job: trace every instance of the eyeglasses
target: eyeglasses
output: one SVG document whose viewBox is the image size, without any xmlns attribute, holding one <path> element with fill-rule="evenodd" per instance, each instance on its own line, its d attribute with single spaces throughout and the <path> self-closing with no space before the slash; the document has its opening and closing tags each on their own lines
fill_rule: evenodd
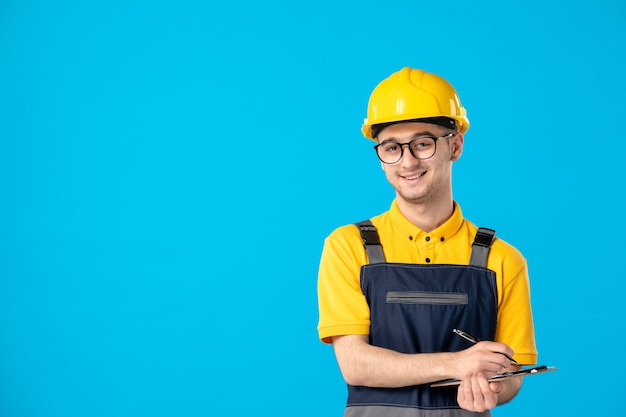
<svg viewBox="0 0 626 417">
<path fill-rule="evenodd" d="M 453 136 L 458 132 L 452 132 L 441 137 L 423 136 L 414 139 L 407 143 L 400 143 L 393 141 L 386 141 L 374 146 L 374 148 L 380 161 L 386 164 L 394 164 L 401 160 L 405 146 L 407 146 L 412 156 L 417 159 L 420 160 L 428 159 L 434 156 L 436 149 L 436 142 L 441 139 L 446 139 Z"/>
</svg>

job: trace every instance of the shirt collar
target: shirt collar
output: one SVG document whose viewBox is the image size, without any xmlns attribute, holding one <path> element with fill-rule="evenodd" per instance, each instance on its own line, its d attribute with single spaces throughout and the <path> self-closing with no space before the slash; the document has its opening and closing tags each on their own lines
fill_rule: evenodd
<svg viewBox="0 0 626 417">
<path fill-rule="evenodd" d="M 391 221 L 394 228 L 400 233 L 417 240 L 428 236 L 442 242 L 447 240 L 459 231 L 463 223 L 463 217 L 461 209 L 456 201 L 453 202 L 454 208 L 452 216 L 436 229 L 430 232 L 426 232 L 421 229 L 410 222 L 400 211 L 395 198 L 390 206 Z"/>
</svg>

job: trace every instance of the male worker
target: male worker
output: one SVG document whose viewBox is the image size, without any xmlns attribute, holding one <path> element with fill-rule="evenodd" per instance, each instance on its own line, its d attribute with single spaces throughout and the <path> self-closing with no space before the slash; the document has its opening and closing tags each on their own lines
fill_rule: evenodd
<svg viewBox="0 0 626 417">
<path fill-rule="evenodd" d="M 333 231 L 325 241 L 320 263 L 318 286 L 320 317 L 318 329 L 321 341 L 332 344 L 342 374 L 348 385 L 348 399 L 345 416 L 428 417 L 490 415 L 489 410 L 512 399 L 520 389 L 522 378 L 511 378 L 491 383 L 487 379 L 499 372 L 519 369 L 521 365 L 536 364 L 536 354 L 526 261 L 517 249 L 495 236 L 492 229 L 479 229 L 463 217 L 460 206 L 452 199 L 451 166 L 461 155 L 469 122 L 455 90 L 444 78 L 421 70 L 404 68 L 381 82 L 372 92 L 362 132 L 367 138 L 377 142 L 375 149 L 383 170 L 396 195 L 389 210 L 365 222 L 341 227 Z M 460 386 L 431 388 L 430 383 L 450 378 L 461 380 Z M 453 331 L 459 329 L 477 337 L 475 343 L 468 342 Z M 484 204 L 490 204 L 493 196 L 484 195 Z M 487 168 L 475 175 L 493 175 Z"/>
</svg>

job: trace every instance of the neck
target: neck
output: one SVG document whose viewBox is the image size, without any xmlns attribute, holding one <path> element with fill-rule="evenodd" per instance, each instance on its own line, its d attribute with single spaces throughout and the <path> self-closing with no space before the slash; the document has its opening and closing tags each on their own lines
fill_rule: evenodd
<svg viewBox="0 0 626 417">
<path fill-rule="evenodd" d="M 454 211 L 454 204 L 452 198 L 446 199 L 439 201 L 432 201 L 424 203 L 412 203 L 402 199 L 398 196 L 397 201 L 398 207 L 401 213 L 413 224 L 426 232 L 430 232 L 445 223 L 452 215 Z"/>
</svg>

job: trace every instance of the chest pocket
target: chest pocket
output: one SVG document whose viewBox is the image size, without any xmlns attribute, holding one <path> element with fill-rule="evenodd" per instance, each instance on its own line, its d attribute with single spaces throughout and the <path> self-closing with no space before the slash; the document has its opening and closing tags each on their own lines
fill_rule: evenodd
<svg viewBox="0 0 626 417">
<path fill-rule="evenodd" d="M 404 292 L 396 291 L 389 291 L 386 295 L 386 303 L 411 304 L 421 304 L 444 305 L 464 305 L 468 304 L 468 295 L 465 293 L 430 292 L 418 291 L 408 291 Z"/>
</svg>

